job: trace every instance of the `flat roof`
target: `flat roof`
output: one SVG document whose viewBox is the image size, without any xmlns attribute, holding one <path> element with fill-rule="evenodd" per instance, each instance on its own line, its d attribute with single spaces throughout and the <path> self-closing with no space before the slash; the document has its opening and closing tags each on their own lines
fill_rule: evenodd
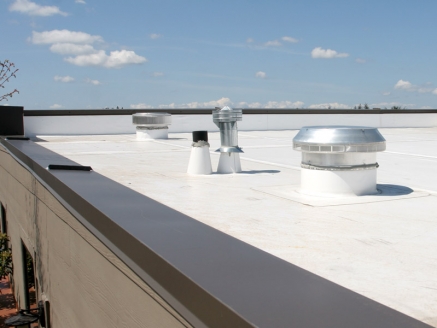
<svg viewBox="0 0 437 328">
<path fill-rule="evenodd" d="M 355 197 L 319 197 L 302 195 L 299 191 L 301 153 L 292 150 L 292 140 L 299 130 L 239 132 L 239 145 L 245 153 L 241 154 L 242 174 L 215 174 L 208 176 L 194 176 L 186 174 L 191 148 L 191 133 L 171 133 L 167 140 L 137 141 L 135 135 L 51 136 L 38 136 L 37 143 L 80 164 L 92 166 L 94 171 L 229 235 L 356 292 L 426 323 L 437 326 L 437 207 L 437 128 L 403 128 L 399 129 L 378 129 L 387 141 L 387 151 L 378 154 L 378 186 L 383 192 L 378 195 Z M 221 146 L 219 133 L 210 133 L 209 138 L 213 171 L 217 168 L 219 155 L 213 151 Z"/>
</svg>

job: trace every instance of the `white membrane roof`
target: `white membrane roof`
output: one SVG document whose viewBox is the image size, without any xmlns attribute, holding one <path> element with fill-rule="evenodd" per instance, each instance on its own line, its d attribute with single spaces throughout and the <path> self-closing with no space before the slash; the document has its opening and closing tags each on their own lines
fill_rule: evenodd
<svg viewBox="0 0 437 328">
<path fill-rule="evenodd" d="M 167 140 L 137 141 L 135 135 L 87 136 L 39 136 L 41 145 L 84 165 L 90 165 L 95 171 L 200 221 L 287 261 L 413 317 L 437 327 L 437 128 L 413 128 L 409 129 L 378 129 L 387 141 L 387 151 L 378 154 L 378 188 L 382 191 L 380 195 L 336 198 L 305 196 L 299 193 L 301 152 L 293 151 L 293 138 L 299 130 L 239 132 L 239 145 L 245 153 L 241 155 L 243 173 L 230 175 L 190 176 L 186 174 L 192 142 L 190 133 L 170 134 Z M 212 151 L 220 147 L 219 133 L 209 133 L 213 171 L 217 168 L 219 154 Z"/>
</svg>

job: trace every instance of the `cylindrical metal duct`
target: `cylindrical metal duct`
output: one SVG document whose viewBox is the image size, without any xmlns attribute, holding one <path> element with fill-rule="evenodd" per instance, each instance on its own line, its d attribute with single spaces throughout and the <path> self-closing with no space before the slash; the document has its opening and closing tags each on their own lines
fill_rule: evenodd
<svg viewBox="0 0 437 328">
<path fill-rule="evenodd" d="M 323 193 L 332 194 L 349 194 L 362 195 L 376 193 L 376 170 L 378 166 L 376 159 L 376 152 L 384 151 L 386 147 L 385 140 L 376 128 L 353 126 L 316 126 L 312 127 L 303 127 L 293 140 L 293 148 L 302 152 L 301 190 L 306 193 L 315 194 Z"/>
<path fill-rule="evenodd" d="M 242 149 L 238 145 L 238 135 L 237 122 L 242 120 L 242 109 L 233 109 L 227 106 L 213 111 L 213 122 L 220 128 L 221 147 L 215 151 L 225 153 L 243 153 Z"/>
<path fill-rule="evenodd" d="M 243 153 L 242 149 L 238 146 L 238 135 L 237 122 L 242 120 L 242 109 L 233 109 L 227 106 L 221 108 L 217 108 L 213 112 L 213 122 L 219 127 L 220 131 L 221 147 L 215 151 L 221 153 L 217 171 L 219 173 L 236 173 L 241 172 L 241 166 L 239 153 Z"/>
<path fill-rule="evenodd" d="M 137 138 L 138 140 L 163 139 L 167 139 L 168 135 L 168 127 L 171 123 L 171 114 L 167 113 L 137 113 L 132 115 L 132 121 L 136 128 Z"/>
</svg>

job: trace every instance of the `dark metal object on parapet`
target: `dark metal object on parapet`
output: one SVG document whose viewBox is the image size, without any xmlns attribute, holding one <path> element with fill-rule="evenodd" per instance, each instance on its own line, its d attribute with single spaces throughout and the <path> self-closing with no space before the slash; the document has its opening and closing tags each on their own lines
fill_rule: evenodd
<svg viewBox="0 0 437 328">
<path fill-rule="evenodd" d="M 212 228 L 198 221 L 115 182 L 95 172 L 85 175 L 79 172 L 49 171 L 45 169 L 50 163 L 63 161 L 71 166 L 78 164 L 32 142 L 8 141 L 2 138 L 1 142 L 16 159 L 27 167 L 38 180 L 52 191 L 54 196 L 88 229 L 190 323 L 196 327 L 348 327 L 397 328 L 430 327 L 423 323 L 338 285 Z"/>
<path fill-rule="evenodd" d="M 49 170 L 61 170 L 80 171 L 92 171 L 92 170 L 91 166 L 73 165 L 63 165 L 49 164 L 48 167 Z"/>
<path fill-rule="evenodd" d="M 40 327 L 46 327 L 45 316 L 44 306 L 42 301 L 38 301 L 38 308 L 28 309 L 24 309 L 20 310 L 18 315 L 9 318 L 5 320 L 5 324 L 9 326 L 13 326 L 14 327 L 27 325 L 39 321 Z"/>
<path fill-rule="evenodd" d="M 17 135 L 24 135 L 23 112 L 24 111 L 23 107 L 17 106 L 1 106 L 0 111 L 0 135 L 7 136 L 12 135 L 16 136 Z"/>
<path fill-rule="evenodd" d="M 20 137 L 22 136 L 18 137 L 6 137 L 6 140 L 19 140 L 28 141 L 31 139 L 29 138 L 24 136 Z"/>
</svg>

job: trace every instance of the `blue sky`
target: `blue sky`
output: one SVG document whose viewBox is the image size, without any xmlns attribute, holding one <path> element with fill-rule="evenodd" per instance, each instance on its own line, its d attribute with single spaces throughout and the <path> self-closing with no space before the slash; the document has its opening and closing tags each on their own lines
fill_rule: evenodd
<svg viewBox="0 0 437 328">
<path fill-rule="evenodd" d="M 437 30 L 437 0 L 359 1 L 263 1 L 251 0 L 193 1 L 170 0 L 148 1 L 54 0 L 1 0 L 0 25 L 2 40 L 0 59 L 10 59 L 19 69 L 16 79 L 5 85 L 4 92 L 16 88 L 21 92 L 3 104 L 22 105 L 27 109 L 43 109 L 56 108 L 73 109 L 122 107 L 127 108 L 201 108 L 225 105 L 247 108 L 349 108 L 367 102 L 371 107 L 437 108 L 437 43 L 434 35 Z"/>
</svg>

